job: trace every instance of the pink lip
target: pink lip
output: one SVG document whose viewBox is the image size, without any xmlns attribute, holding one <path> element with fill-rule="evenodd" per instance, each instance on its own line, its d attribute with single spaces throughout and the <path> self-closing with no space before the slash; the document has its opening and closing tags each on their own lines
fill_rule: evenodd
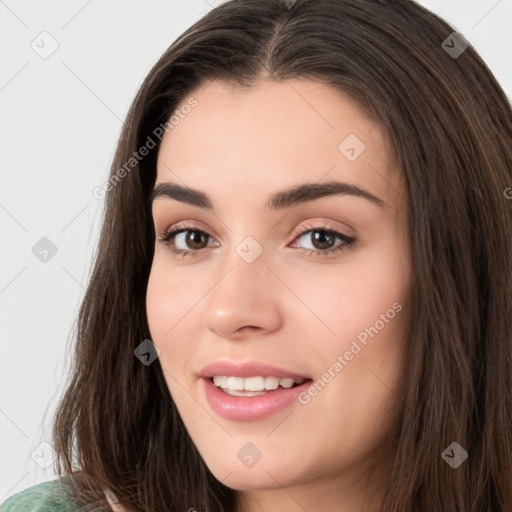
<svg viewBox="0 0 512 512">
<path fill-rule="evenodd" d="M 249 361 L 242 363 L 235 363 L 228 361 L 216 361 L 203 368 L 200 373 L 200 377 L 208 379 L 216 375 L 225 376 L 243 377 L 262 376 L 264 377 L 271 376 L 277 377 L 281 379 L 286 378 L 293 378 L 294 380 L 309 379 L 310 377 L 292 372 L 264 363 L 256 361 Z"/>
<path fill-rule="evenodd" d="M 311 385 L 311 380 L 306 381 L 300 385 L 287 389 L 281 388 L 271 391 L 264 395 L 249 397 L 230 396 L 213 384 L 212 379 L 204 378 L 202 380 L 207 400 L 211 408 L 214 412 L 228 420 L 241 421 L 253 421 L 263 419 L 292 404 L 298 402 L 298 395 L 306 390 Z"/>
<path fill-rule="evenodd" d="M 226 419 L 238 421 L 253 421 L 263 419 L 298 401 L 298 395 L 310 386 L 312 379 L 308 376 L 303 375 L 257 361 L 248 361 L 244 363 L 235 363 L 228 361 L 216 361 L 203 368 L 200 373 L 208 403 L 213 411 Z M 289 389 L 280 388 L 268 392 L 264 395 L 250 397 L 248 396 L 243 397 L 229 395 L 213 384 L 212 377 L 216 375 L 240 377 L 264 376 L 262 377 L 272 376 L 280 378 L 291 378 L 295 380 L 305 379 L 304 383 Z"/>
</svg>

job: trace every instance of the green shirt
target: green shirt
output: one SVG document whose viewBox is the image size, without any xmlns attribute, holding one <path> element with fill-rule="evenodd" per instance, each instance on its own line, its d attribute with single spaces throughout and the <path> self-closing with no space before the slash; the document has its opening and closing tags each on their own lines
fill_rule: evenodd
<svg viewBox="0 0 512 512">
<path fill-rule="evenodd" d="M 7 499 L 4 503 L 0 504 L 0 512 L 78 512 L 79 508 L 61 483 L 60 478 L 35 485 L 16 494 Z"/>
</svg>

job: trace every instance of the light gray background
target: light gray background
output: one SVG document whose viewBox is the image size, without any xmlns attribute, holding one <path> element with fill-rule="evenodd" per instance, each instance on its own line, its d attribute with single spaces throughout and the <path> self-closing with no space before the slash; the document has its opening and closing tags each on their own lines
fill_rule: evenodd
<svg viewBox="0 0 512 512">
<path fill-rule="evenodd" d="M 0 205 L 0 226 L 2 237 L 0 275 L 0 390 L 0 501 L 32 485 L 55 477 L 51 467 L 52 449 L 48 444 L 51 419 L 64 384 L 70 356 L 66 351 L 69 336 L 92 265 L 92 255 L 98 237 L 103 204 L 91 192 L 106 180 L 123 118 L 140 83 L 162 52 L 188 27 L 221 1 L 191 0 L 156 1 L 42 0 L 0 0 L 0 105 L 2 116 L 0 127 L 1 172 Z M 512 68 L 510 61 L 512 46 L 512 0 L 422 0 L 421 3 L 446 19 L 476 47 L 508 94 L 512 98 Z M 32 247 L 43 237 L 48 237 L 57 248 L 57 253 L 44 264 L 32 253 Z M 50 50 L 54 39 L 59 48 L 44 60 L 31 46 L 41 53 Z"/>
</svg>

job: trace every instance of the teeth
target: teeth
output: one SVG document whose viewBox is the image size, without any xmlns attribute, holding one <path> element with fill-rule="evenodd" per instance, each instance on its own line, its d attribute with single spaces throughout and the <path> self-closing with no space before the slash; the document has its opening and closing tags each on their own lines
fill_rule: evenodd
<svg viewBox="0 0 512 512">
<path fill-rule="evenodd" d="M 299 384 L 304 382 L 304 378 L 296 381 L 291 378 L 286 378 L 280 379 L 276 377 L 267 377 L 257 376 L 246 378 L 226 376 L 219 376 L 217 375 L 213 377 L 213 383 L 218 387 L 231 392 L 240 391 L 258 392 L 274 390 L 280 386 L 287 389 L 291 388 L 295 384 Z M 240 394 L 228 393 L 237 396 L 254 396 L 256 395 Z"/>
<path fill-rule="evenodd" d="M 286 379 L 281 379 L 280 384 L 282 387 L 286 388 L 290 388 L 293 386 L 294 382 L 294 380 L 290 378 L 284 378 Z"/>
<path fill-rule="evenodd" d="M 244 388 L 244 380 L 243 378 L 235 377 L 227 377 L 226 383 L 225 387 L 234 390 L 243 390 Z"/>
<path fill-rule="evenodd" d="M 267 393 L 266 391 L 258 392 L 241 391 L 226 389 L 222 390 L 228 394 L 234 396 L 242 396 L 249 397 L 265 395 Z"/>
<path fill-rule="evenodd" d="M 265 379 L 264 386 L 266 390 L 273 390 L 278 388 L 280 384 L 280 382 L 279 378 L 275 377 L 265 377 Z"/>
<path fill-rule="evenodd" d="M 252 377 L 250 378 L 240 379 L 243 380 L 243 389 L 247 391 L 261 391 L 266 388 L 265 387 L 265 378 L 261 377 Z"/>
</svg>

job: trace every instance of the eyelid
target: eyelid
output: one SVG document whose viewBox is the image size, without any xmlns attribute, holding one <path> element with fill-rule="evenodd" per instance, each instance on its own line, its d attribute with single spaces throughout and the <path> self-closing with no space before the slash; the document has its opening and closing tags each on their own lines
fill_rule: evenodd
<svg viewBox="0 0 512 512">
<path fill-rule="evenodd" d="M 300 225 L 292 231 L 292 236 L 296 237 L 301 234 L 302 234 L 311 230 L 324 230 L 328 231 L 332 230 L 340 233 L 347 237 L 352 238 L 352 235 L 349 235 L 346 230 L 337 226 L 333 224 L 328 221 L 323 220 L 313 221 L 314 222 L 309 221 Z"/>
<path fill-rule="evenodd" d="M 296 236 L 305 232 L 309 229 L 321 229 L 337 231 L 348 237 L 354 237 L 353 229 L 346 224 L 343 225 L 346 227 L 341 227 L 333 223 L 333 221 L 320 218 L 312 220 L 309 220 L 300 224 L 292 230 L 290 236 Z M 222 241 L 222 237 L 218 236 L 213 230 L 201 221 L 197 220 L 192 221 L 186 220 L 179 220 L 168 225 L 156 234 L 164 235 L 174 227 L 179 226 L 184 229 L 196 230 L 203 231 L 218 241 Z"/>
<path fill-rule="evenodd" d="M 157 231 L 157 235 L 165 236 L 169 231 L 173 230 L 191 230 L 202 231 L 204 232 L 213 238 L 220 241 L 222 237 L 218 237 L 215 233 L 211 228 L 206 226 L 203 222 L 196 220 L 192 221 L 184 220 L 183 221 L 179 220 L 170 224 L 165 224 L 165 227 L 161 230 Z"/>
</svg>

